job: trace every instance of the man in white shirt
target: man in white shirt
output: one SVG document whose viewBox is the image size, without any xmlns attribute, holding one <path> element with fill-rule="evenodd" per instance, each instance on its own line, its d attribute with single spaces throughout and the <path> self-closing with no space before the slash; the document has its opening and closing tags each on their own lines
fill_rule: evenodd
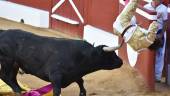
<svg viewBox="0 0 170 96">
<path fill-rule="evenodd" d="M 163 46 L 157 49 L 156 50 L 156 54 L 155 69 L 155 78 L 157 82 L 160 82 L 161 80 L 163 67 L 164 65 L 164 56 L 165 50 L 166 36 L 166 32 L 165 32 L 166 30 L 168 17 L 168 13 L 167 8 L 166 6 L 162 4 L 162 0 L 151 0 L 153 1 L 149 3 L 144 6 L 144 8 L 148 9 L 149 10 L 156 11 L 157 13 L 157 19 L 158 25 L 157 38 L 159 39 L 163 39 L 164 43 Z"/>
</svg>

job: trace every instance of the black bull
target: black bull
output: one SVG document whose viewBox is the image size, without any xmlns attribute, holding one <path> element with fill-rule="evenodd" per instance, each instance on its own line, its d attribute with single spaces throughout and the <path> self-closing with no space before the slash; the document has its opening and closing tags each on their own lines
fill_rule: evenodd
<svg viewBox="0 0 170 96">
<path fill-rule="evenodd" d="M 108 70 L 121 67 L 122 63 L 122 60 L 118 57 L 114 51 L 110 52 L 105 52 L 103 49 L 104 45 L 94 47 L 90 44 L 82 40 L 74 40 L 59 38 L 46 37 L 42 36 L 38 36 L 34 34 L 20 30 L 7 30 L 0 33 L 0 60 L 1 66 L 0 75 L 1 79 L 9 85 L 15 92 L 20 93 L 22 90 L 20 86 L 18 84 L 16 80 L 16 76 L 19 68 L 20 68 L 26 73 L 31 74 L 40 78 L 46 81 L 50 81 L 52 83 L 54 92 L 54 96 L 59 96 L 61 89 L 62 88 L 66 87 L 73 82 L 75 82 L 79 85 L 80 89 L 80 96 L 86 96 L 86 91 L 83 85 L 83 81 L 82 77 L 87 74 L 101 69 Z"/>
</svg>

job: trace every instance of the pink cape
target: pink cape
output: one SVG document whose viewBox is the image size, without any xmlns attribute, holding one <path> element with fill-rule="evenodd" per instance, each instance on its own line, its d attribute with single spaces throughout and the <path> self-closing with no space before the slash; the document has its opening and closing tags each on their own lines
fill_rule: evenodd
<svg viewBox="0 0 170 96">
<path fill-rule="evenodd" d="M 41 96 L 49 92 L 53 89 L 52 84 L 48 84 L 50 85 L 47 85 L 38 89 L 32 90 L 29 91 L 23 94 L 22 96 Z"/>
</svg>

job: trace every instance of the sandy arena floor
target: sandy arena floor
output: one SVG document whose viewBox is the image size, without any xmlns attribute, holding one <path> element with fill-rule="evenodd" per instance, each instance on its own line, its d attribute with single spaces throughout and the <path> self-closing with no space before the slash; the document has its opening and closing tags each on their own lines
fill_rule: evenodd
<svg viewBox="0 0 170 96">
<path fill-rule="evenodd" d="M 157 84 L 156 85 L 156 89 L 154 92 L 148 91 L 143 82 L 143 80 L 137 72 L 127 64 L 125 64 L 119 69 L 117 69 L 109 71 L 98 71 L 90 74 L 84 77 L 85 81 L 85 86 L 87 90 L 87 96 L 170 96 L 170 87 L 163 83 Z M 53 30 L 47 29 L 38 28 L 22 24 L 17 23 L 0 18 L 0 29 L 12 29 L 16 28 L 21 29 L 28 31 L 33 32 L 40 35 L 50 36 L 54 37 L 58 37 L 73 38 L 59 32 Z M 19 75 L 18 77 L 19 81 L 20 81 L 26 84 L 31 88 L 38 88 L 47 84 L 49 83 L 44 81 L 43 81 L 35 77 L 28 74 L 23 74 L 25 75 Z M 72 84 L 66 88 L 62 89 L 62 96 L 78 96 L 79 92 L 78 86 L 74 83 Z"/>
</svg>

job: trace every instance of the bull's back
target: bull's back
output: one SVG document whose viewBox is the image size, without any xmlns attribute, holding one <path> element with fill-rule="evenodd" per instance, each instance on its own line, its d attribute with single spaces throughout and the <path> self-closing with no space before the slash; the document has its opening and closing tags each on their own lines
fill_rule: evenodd
<svg viewBox="0 0 170 96">
<path fill-rule="evenodd" d="M 20 30 L 7 30 L 7 31 L 2 34 L 4 35 L 0 35 L 0 37 L 7 38 L 10 40 L 7 40 L 13 43 L 13 46 L 11 50 L 15 49 L 16 52 L 15 57 L 23 69 L 29 73 L 34 73 L 36 72 L 45 66 L 49 63 L 51 58 L 53 58 L 57 60 L 59 58 L 72 58 L 73 55 L 75 58 L 79 57 L 78 55 L 82 54 L 81 53 L 81 52 L 85 52 L 89 50 L 89 49 L 93 47 L 88 43 L 84 41 L 80 40 L 74 40 L 61 38 L 57 38 L 40 36 L 27 32 Z M 8 44 L 11 45 L 11 43 Z M 77 57 L 75 57 L 76 55 Z"/>
</svg>

